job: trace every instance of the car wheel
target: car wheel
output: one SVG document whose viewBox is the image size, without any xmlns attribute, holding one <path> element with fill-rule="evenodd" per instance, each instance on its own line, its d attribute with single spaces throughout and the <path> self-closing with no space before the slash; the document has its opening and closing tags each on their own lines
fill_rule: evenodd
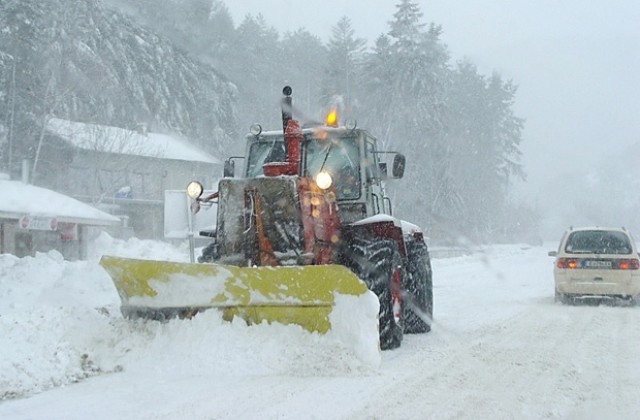
<svg viewBox="0 0 640 420">
<path fill-rule="evenodd" d="M 568 300 L 565 294 L 561 293 L 557 290 L 555 290 L 555 302 L 566 304 L 568 303 Z"/>
</svg>

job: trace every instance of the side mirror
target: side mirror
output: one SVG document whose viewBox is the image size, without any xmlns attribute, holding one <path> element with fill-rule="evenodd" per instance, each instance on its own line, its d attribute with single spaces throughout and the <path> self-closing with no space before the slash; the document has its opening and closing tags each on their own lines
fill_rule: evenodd
<svg viewBox="0 0 640 420">
<path fill-rule="evenodd" d="M 223 176 L 226 177 L 234 177 L 235 173 L 235 163 L 232 159 L 228 159 L 224 161 Z"/>
<path fill-rule="evenodd" d="M 392 171 L 392 174 L 393 178 L 401 178 L 403 177 L 405 168 L 406 160 L 405 156 L 399 153 L 394 156 Z"/>
<path fill-rule="evenodd" d="M 379 176 L 381 179 L 385 179 L 388 177 L 387 164 L 383 162 L 381 162 L 380 161 L 378 170 Z"/>
<path fill-rule="evenodd" d="M 548 254 L 548 256 L 555 257 L 557 256 L 557 252 L 555 251 L 549 251 Z"/>
</svg>

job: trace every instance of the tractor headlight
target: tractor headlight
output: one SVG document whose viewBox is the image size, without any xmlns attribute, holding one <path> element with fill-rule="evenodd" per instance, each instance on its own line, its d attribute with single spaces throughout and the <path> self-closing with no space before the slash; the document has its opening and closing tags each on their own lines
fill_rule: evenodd
<svg viewBox="0 0 640 420">
<path fill-rule="evenodd" d="M 327 189 L 332 185 L 332 181 L 333 181 L 331 176 L 328 172 L 322 171 L 317 174 L 315 179 L 316 183 L 320 189 Z"/>
<path fill-rule="evenodd" d="M 202 195 L 203 191 L 203 187 L 201 183 L 197 181 L 191 181 L 187 186 L 187 195 L 191 198 L 195 200 L 199 198 Z"/>
</svg>

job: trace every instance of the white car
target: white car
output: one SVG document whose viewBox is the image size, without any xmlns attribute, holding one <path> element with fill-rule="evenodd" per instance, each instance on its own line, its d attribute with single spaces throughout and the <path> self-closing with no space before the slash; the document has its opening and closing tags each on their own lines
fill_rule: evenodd
<svg viewBox="0 0 640 420">
<path fill-rule="evenodd" d="M 549 252 L 549 256 L 556 257 L 554 266 L 555 294 L 556 300 L 565 303 L 574 302 L 578 299 L 615 299 L 636 303 L 640 302 L 640 261 L 635 241 L 627 230 L 622 228 L 582 227 L 568 229 L 563 235 L 558 250 Z"/>
</svg>

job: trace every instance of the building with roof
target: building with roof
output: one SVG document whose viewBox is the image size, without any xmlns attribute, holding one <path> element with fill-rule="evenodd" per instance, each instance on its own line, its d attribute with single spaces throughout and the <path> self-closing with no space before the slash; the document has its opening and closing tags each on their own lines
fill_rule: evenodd
<svg viewBox="0 0 640 420">
<path fill-rule="evenodd" d="M 27 184 L 20 181 L 9 181 L 6 176 L 0 176 L 0 253 L 10 253 L 20 257 L 36 255 L 35 252 L 44 252 L 54 249 L 60 251 L 66 259 L 84 259 L 87 251 L 87 241 L 91 228 L 106 228 L 118 226 L 122 223 L 119 218 L 63 194 L 47 189 Z"/>
<path fill-rule="evenodd" d="M 81 201 L 90 203 L 113 215 L 120 217 L 125 225 L 133 228 L 135 236 L 140 238 L 159 239 L 163 238 L 163 209 L 164 191 L 184 189 L 190 180 L 199 180 L 206 188 L 212 188 L 222 172 L 221 161 L 179 136 L 148 132 L 144 129 L 132 130 L 53 118 L 48 121 L 39 162 L 35 163 L 34 183 L 71 196 Z"/>
</svg>

